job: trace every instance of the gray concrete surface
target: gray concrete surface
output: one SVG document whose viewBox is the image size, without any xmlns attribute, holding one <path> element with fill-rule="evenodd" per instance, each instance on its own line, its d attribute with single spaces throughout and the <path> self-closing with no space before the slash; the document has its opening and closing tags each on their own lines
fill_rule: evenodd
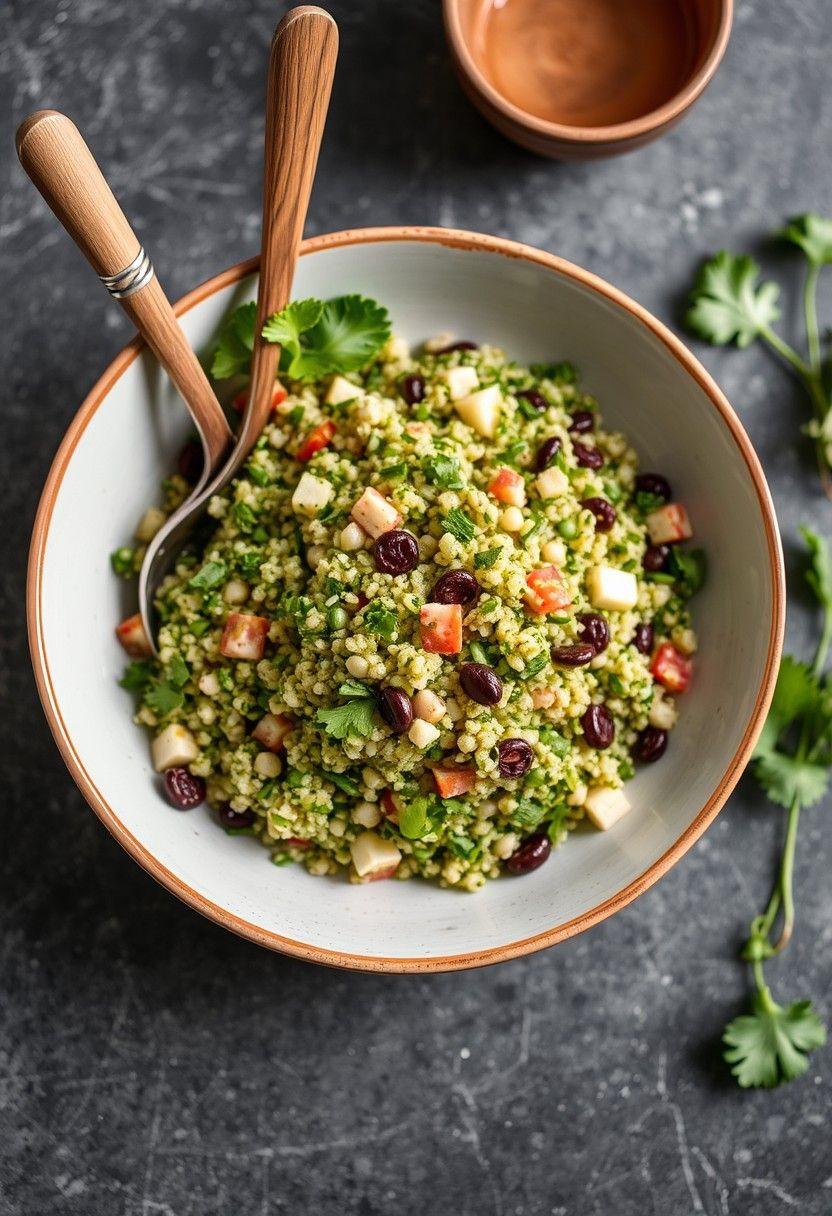
<svg viewBox="0 0 832 1216">
<path fill-rule="evenodd" d="M 174 296 L 257 248 L 263 79 L 268 37 L 284 6 L 259 0 L 8 0 L 0 9 L 2 344 L 4 442 L 0 446 L 3 626 L 0 631 L 3 797 L 0 857 L 0 1212 L 5 1216 L 236 1216 L 453 1213 L 463 1216 L 778 1216 L 832 1211 L 829 1056 L 821 1053 L 802 1082 L 771 1093 L 740 1093 L 719 1061 L 718 1033 L 747 995 L 747 977 L 733 957 L 747 920 L 765 901 L 782 823 L 748 779 L 694 852 L 634 906 L 580 938 L 542 955 L 472 974 L 403 979 L 337 974 L 269 955 L 198 918 L 139 871 L 87 810 L 56 753 L 35 696 L 26 649 L 22 597 L 28 531 L 50 459 L 82 396 L 130 332 L 16 166 L 11 125 L 41 105 L 65 108 L 83 128 Z M 668 138 L 623 160 L 561 166 L 540 161 L 500 140 L 464 101 L 448 65 L 437 0 L 338 0 L 343 52 L 308 230 L 393 222 L 435 222 L 509 235 L 557 252 L 602 274 L 673 324 L 699 256 L 724 244 L 750 249 L 789 212 L 831 209 L 832 21 L 828 0 L 738 0 L 735 32 L 721 72 L 693 114 Z M 790 555 L 801 519 L 829 533 L 832 509 L 818 497 L 806 447 L 797 438 L 805 404 L 765 354 L 698 350 L 743 416 L 768 471 Z M 799 931 L 787 956 L 770 970 L 776 991 L 789 998 L 810 995 L 831 1014 L 830 805 L 805 814 L 798 853 Z M 811 619 L 799 592 L 789 619 L 789 644 L 799 654 L 809 646 Z M 792 290 L 797 286 L 793 258 L 762 250 Z"/>
</svg>

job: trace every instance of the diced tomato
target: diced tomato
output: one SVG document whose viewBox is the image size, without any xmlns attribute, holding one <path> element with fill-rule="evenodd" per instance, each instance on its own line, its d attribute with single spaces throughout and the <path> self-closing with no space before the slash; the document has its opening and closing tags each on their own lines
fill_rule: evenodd
<svg viewBox="0 0 832 1216">
<path fill-rule="evenodd" d="M 458 654 L 462 648 L 462 609 L 460 604 L 441 604 L 429 603 L 420 608 L 420 630 L 422 647 L 426 652 L 447 655 Z"/>
<path fill-rule="evenodd" d="M 379 802 L 384 815 L 388 819 L 397 824 L 403 806 L 401 797 L 389 788 L 384 790 L 380 796 Z"/>
<path fill-rule="evenodd" d="M 276 379 L 272 394 L 271 405 L 272 411 L 287 398 L 288 393 L 279 380 Z M 247 388 L 240 391 L 232 400 L 232 407 L 236 412 L 241 413 L 244 411 L 248 403 L 250 390 Z"/>
<path fill-rule="evenodd" d="M 147 658 L 152 656 L 153 650 L 144 628 L 140 614 L 135 614 L 118 625 L 115 632 L 118 639 L 127 654 L 133 658 Z"/>
<path fill-rule="evenodd" d="M 296 453 L 296 459 L 302 462 L 307 462 L 317 453 L 328 446 L 336 433 L 336 425 L 330 420 L 325 420 L 311 431 Z"/>
<path fill-rule="evenodd" d="M 551 565 L 529 572 L 526 580 L 528 589 L 525 594 L 526 604 L 531 611 L 540 615 L 562 610 L 571 606 L 571 595 L 557 566 Z"/>
<path fill-rule="evenodd" d="M 270 623 L 267 618 L 249 614 L 231 613 L 226 620 L 220 644 L 220 651 L 225 657 L 251 661 L 257 661 L 262 658 Z"/>
<path fill-rule="evenodd" d="M 375 870 L 364 876 L 363 882 L 373 882 L 392 878 L 395 874 L 400 863 L 396 862 L 382 869 Z"/>
<path fill-rule="evenodd" d="M 650 670 L 655 679 L 667 689 L 674 693 L 683 693 L 688 687 L 692 676 L 693 668 L 692 662 L 680 653 L 672 643 L 666 642 L 660 645 L 654 655 L 651 663 Z"/>
<path fill-rule="evenodd" d="M 290 837 L 280 842 L 295 848 L 304 850 L 310 847 L 312 842 L 308 839 L 294 837 Z"/>
<path fill-rule="evenodd" d="M 476 773 L 474 769 L 461 767 L 447 768 L 439 766 L 432 766 L 431 769 L 439 796 L 443 798 L 452 798 L 462 796 L 471 791 L 476 783 Z"/>
<path fill-rule="evenodd" d="M 488 488 L 488 492 L 499 501 L 513 506 L 522 507 L 526 502 L 526 495 L 525 482 L 521 474 L 508 467 L 500 467 L 490 482 Z"/>
<path fill-rule="evenodd" d="M 283 748 L 285 738 L 294 728 L 294 722 L 285 715 L 279 714 L 266 713 L 260 720 L 252 731 L 252 737 L 268 750 L 276 752 Z"/>
<path fill-rule="evenodd" d="M 685 507 L 679 503 L 668 503 L 649 514 L 645 520 L 651 542 L 655 545 L 664 544 L 670 544 L 689 539 L 694 535 Z"/>
</svg>

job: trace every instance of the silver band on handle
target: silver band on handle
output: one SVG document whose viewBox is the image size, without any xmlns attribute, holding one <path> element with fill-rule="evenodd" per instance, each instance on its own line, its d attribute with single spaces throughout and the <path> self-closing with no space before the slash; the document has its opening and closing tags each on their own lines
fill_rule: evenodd
<svg viewBox="0 0 832 1216">
<path fill-rule="evenodd" d="M 114 275 L 110 276 L 98 276 L 113 299 L 123 299 L 142 289 L 154 276 L 154 268 L 143 248 L 141 246 L 138 253 L 128 266 Z"/>
</svg>

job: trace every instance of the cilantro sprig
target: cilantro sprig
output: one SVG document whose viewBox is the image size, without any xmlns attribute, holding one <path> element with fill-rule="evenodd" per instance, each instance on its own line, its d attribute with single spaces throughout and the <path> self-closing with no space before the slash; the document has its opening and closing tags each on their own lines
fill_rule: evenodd
<svg viewBox="0 0 832 1216">
<path fill-rule="evenodd" d="M 390 335 L 390 319 L 386 309 L 372 300 L 359 295 L 347 295 L 323 301 L 312 298 L 293 302 L 267 319 L 262 330 L 263 339 L 281 346 L 280 370 L 293 380 L 310 381 L 332 373 L 348 373 L 362 368 L 377 354 Z M 219 335 L 210 371 L 216 380 L 249 373 L 255 336 L 256 306 L 250 302 L 239 307 L 226 318 Z"/>
<path fill-rule="evenodd" d="M 832 497 L 832 401 L 827 374 L 829 351 L 825 351 L 817 314 L 817 288 L 821 268 L 832 263 L 832 220 L 812 213 L 793 218 L 775 237 L 802 250 L 807 262 L 803 301 L 806 335 L 806 356 L 802 355 L 773 328 L 781 315 L 778 304 L 779 286 L 771 280 L 760 281 L 760 266 L 751 256 L 733 254 L 723 250 L 706 261 L 701 268 L 690 296 L 687 325 L 695 335 L 716 345 L 727 345 L 734 341 L 741 349 L 760 339 L 791 368 L 808 393 L 814 416 L 805 429 L 814 441 L 821 482 L 828 497 Z"/>
<path fill-rule="evenodd" d="M 751 964 L 755 987 L 751 1012 L 731 1020 L 724 1032 L 725 1056 L 740 1087 L 772 1087 L 801 1076 L 808 1069 L 808 1053 L 826 1043 L 826 1029 L 807 999 L 783 1007 L 775 1001 L 764 977 L 764 962 L 781 952 L 789 942 L 795 926 L 794 865 L 800 811 L 820 801 L 827 791 L 832 760 L 832 672 L 824 674 L 832 637 L 832 560 L 826 541 L 805 527 L 803 533 L 809 556 L 807 579 L 823 611 L 822 628 L 812 665 L 788 657 L 783 658 L 768 718 L 755 751 L 755 774 L 771 802 L 787 809 L 787 825 L 778 875 L 766 910 L 753 920 L 741 956 Z"/>
<path fill-rule="evenodd" d="M 319 709 L 316 713 L 315 719 L 333 739 L 343 740 L 349 737 L 365 737 L 371 734 L 374 728 L 374 717 L 376 706 L 374 695 L 369 687 L 357 681 L 347 680 L 341 684 L 338 691 L 346 699 L 343 705 Z"/>
</svg>

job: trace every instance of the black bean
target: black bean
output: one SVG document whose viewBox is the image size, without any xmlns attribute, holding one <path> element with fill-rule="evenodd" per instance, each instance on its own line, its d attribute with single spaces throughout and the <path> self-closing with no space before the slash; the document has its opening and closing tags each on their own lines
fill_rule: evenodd
<svg viewBox="0 0 832 1216">
<path fill-rule="evenodd" d="M 503 691 L 501 680 L 493 669 L 485 664 L 468 662 L 462 664 L 459 668 L 459 678 L 462 689 L 471 699 L 479 704 L 488 706 L 496 704 L 500 701 Z"/>
<path fill-rule="evenodd" d="M 395 734 L 403 734 L 410 726 L 414 718 L 411 700 L 402 690 L 392 687 L 385 687 L 378 693 L 378 707 L 381 717 Z"/>
<path fill-rule="evenodd" d="M 592 646 L 596 655 L 601 653 L 607 648 L 610 639 L 609 626 L 604 617 L 595 613 L 580 614 L 578 619 L 581 627 L 579 632 L 581 641 L 588 643 Z"/>
<path fill-rule="evenodd" d="M 617 517 L 615 509 L 610 502 L 601 497 L 591 497 L 581 501 L 581 506 L 591 511 L 595 518 L 595 531 L 599 533 L 607 533 L 612 529 Z"/>
<path fill-rule="evenodd" d="M 595 447 L 579 443 L 573 443 L 573 450 L 577 464 L 581 467 L 596 470 L 600 469 L 604 463 L 604 458 L 601 452 Z"/>
<path fill-rule="evenodd" d="M 187 810 L 192 809 L 204 802 L 206 795 L 206 785 L 204 780 L 200 777 L 192 775 L 186 767 L 174 767 L 167 770 L 164 775 L 164 786 L 167 799 L 171 805 L 180 810 Z"/>
<path fill-rule="evenodd" d="M 615 733 L 613 718 L 605 705 L 595 704 L 589 706 L 580 719 L 586 741 L 592 747 L 599 749 L 605 749 L 612 744 Z"/>
<path fill-rule="evenodd" d="M 663 544 L 659 545 L 649 545 L 646 550 L 643 557 L 643 566 L 644 570 L 650 573 L 655 573 L 665 571 L 667 567 L 670 550 L 669 546 Z"/>
<path fill-rule="evenodd" d="M 595 419 L 593 412 L 586 410 L 579 410 L 572 415 L 568 430 L 570 434 L 584 434 L 594 431 Z"/>
<path fill-rule="evenodd" d="M 416 374 L 412 374 L 403 376 L 399 385 L 401 393 L 404 399 L 408 404 L 413 405 L 420 403 L 424 399 L 425 393 L 425 382 L 423 376 Z"/>
<path fill-rule="evenodd" d="M 654 640 L 654 630 L 652 624 L 645 622 L 641 622 L 635 628 L 632 643 L 639 652 L 646 655 L 652 652 Z"/>
<path fill-rule="evenodd" d="M 179 454 L 177 465 L 178 471 L 183 478 L 191 485 L 196 485 L 202 473 L 204 460 L 202 445 L 197 439 L 191 439 L 184 445 Z"/>
<path fill-rule="evenodd" d="M 635 482 L 636 490 L 654 495 L 666 501 L 672 500 L 672 489 L 666 478 L 659 474 L 646 472 L 638 475 Z"/>
<path fill-rule="evenodd" d="M 435 355 L 443 355 L 459 351 L 469 351 L 478 349 L 478 344 L 469 340 L 460 340 L 451 343 L 437 350 L 430 352 Z"/>
<path fill-rule="evenodd" d="M 418 544 L 415 537 L 406 530 L 394 529 L 380 535 L 373 544 L 373 552 L 376 569 L 380 572 L 393 575 L 401 575 L 409 572 L 415 568 L 419 560 Z"/>
<path fill-rule="evenodd" d="M 255 816 L 253 811 L 250 807 L 241 812 L 234 811 L 228 803 L 220 807 L 218 814 L 220 822 L 223 827 L 229 829 L 243 829 L 251 826 L 254 822 Z"/>
<path fill-rule="evenodd" d="M 516 396 L 520 399 L 527 401 L 532 407 L 542 412 L 549 408 L 550 403 L 541 392 L 534 389 L 528 389 L 517 392 Z"/>
<path fill-rule="evenodd" d="M 636 756 L 638 760 L 648 763 L 654 762 L 661 758 L 666 749 L 668 741 L 668 732 L 653 726 L 649 726 L 639 734 L 636 749 Z"/>
<path fill-rule="evenodd" d="M 512 874 L 519 875 L 526 874 L 540 867 L 548 858 L 551 852 L 551 843 L 545 833 L 534 833 L 526 838 L 506 863 L 506 867 Z"/>
<path fill-rule="evenodd" d="M 583 666 L 591 662 L 597 653 L 590 643 L 580 642 L 572 644 L 568 644 L 552 648 L 551 653 L 552 661 L 559 665 L 571 667 Z"/>
<path fill-rule="evenodd" d="M 429 595 L 427 602 L 447 604 L 467 604 L 476 600 L 480 593 L 480 588 L 475 578 L 467 571 L 457 569 L 448 571 L 440 576 Z"/>
<path fill-rule="evenodd" d="M 535 467 L 538 472 L 542 471 L 549 467 L 557 455 L 562 446 L 560 438 L 556 436 L 551 436 L 543 441 L 538 449 L 536 457 Z"/>
<path fill-rule="evenodd" d="M 501 775 L 511 778 L 521 777 L 530 769 L 533 759 L 533 750 L 528 742 L 520 738 L 509 738 L 501 741 L 498 746 L 498 764 Z"/>
</svg>

